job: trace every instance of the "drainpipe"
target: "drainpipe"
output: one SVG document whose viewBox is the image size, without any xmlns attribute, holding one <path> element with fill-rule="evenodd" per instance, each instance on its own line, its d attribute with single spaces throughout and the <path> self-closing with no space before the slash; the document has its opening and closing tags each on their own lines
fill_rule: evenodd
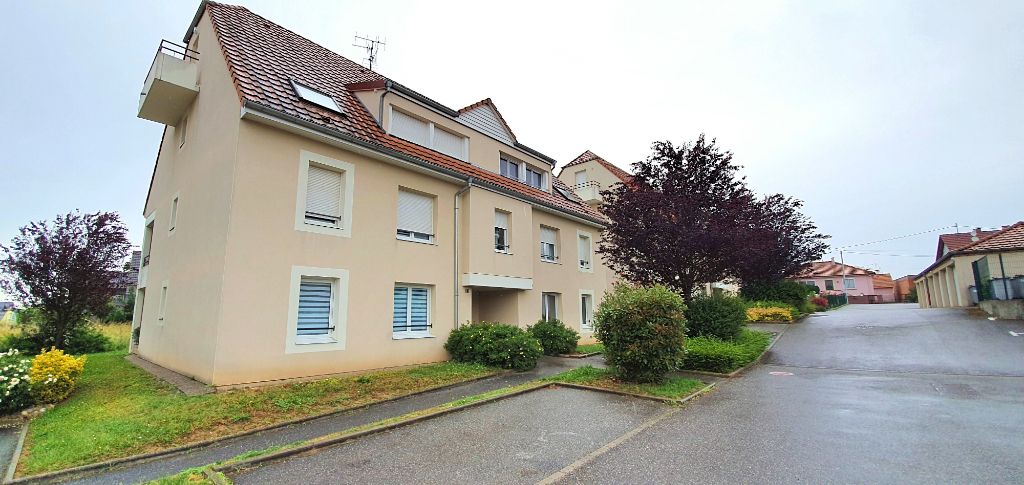
<svg viewBox="0 0 1024 485">
<path fill-rule="evenodd" d="M 379 115 L 377 119 L 377 123 L 379 127 L 383 128 L 383 113 L 385 104 L 384 100 L 386 96 L 391 90 L 392 85 L 392 81 L 388 80 L 385 83 L 385 87 L 384 91 L 380 97 L 379 106 Z"/>
<path fill-rule="evenodd" d="M 460 318 L 459 314 L 460 310 L 459 265 L 459 233 L 460 221 L 459 216 L 461 196 L 473 186 L 474 179 L 471 177 L 467 180 L 467 184 L 455 193 L 454 198 L 454 256 L 453 279 L 454 309 L 454 328 L 458 330 L 460 323 Z"/>
</svg>

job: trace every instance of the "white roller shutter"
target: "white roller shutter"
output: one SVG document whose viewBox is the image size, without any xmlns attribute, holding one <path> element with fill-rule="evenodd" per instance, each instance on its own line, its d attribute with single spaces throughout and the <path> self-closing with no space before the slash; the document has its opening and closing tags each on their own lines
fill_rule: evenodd
<svg viewBox="0 0 1024 485">
<path fill-rule="evenodd" d="M 425 122 L 393 109 L 390 124 L 390 133 L 393 135 L 426 147 L 430 145 L 428 124 Z"/>
<path fill-rule="evenodd" d="M 413 232 L 431 235 L 433 234 L 433 198 L 411 192 L 400 190 L 398 200 L 398 229 Z"/>
<path fill-rule="evenodd" d="M 466 160 L 465 151 L 465 146 L 464 137 L 446 131 L 435 126 L 434 133 L 434 148 L 440 152 L 461 160 Z"/>
<path fill-rule="evenodd" d="M 507 230 L 509 222 L 508 219 L 508 213 L 500 211 L 495 211 L 495 227 L 505 229 Z"/>
<path fill-rule="evenodd" d="M 342 202 L 344 198 L 344 173 L 311 165 L 308 169 L 308 174 L 306 200 L 306 216 L 320 221 L 333 223 L 340 226 L 343 215 Z"/>
<path fill-rule="evenodd" d="M 580 266 L 583 268 L 590 268 L 590 250 L 591 252 L 590 238 L 585 236 L 579 236 L 579 252 Z"/>
<path fill-rule="evenodd" d="M 541 242 L 550 244 L 557 245 L 557 231 L 551 228 L 541 226 Z"/>
</svg>

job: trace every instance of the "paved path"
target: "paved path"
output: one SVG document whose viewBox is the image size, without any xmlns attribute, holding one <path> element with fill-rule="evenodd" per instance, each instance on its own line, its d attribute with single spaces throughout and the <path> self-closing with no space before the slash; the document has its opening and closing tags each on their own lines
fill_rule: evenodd
<svg viewBox="0 0 1024 485">
<path fill-rule="evenodd" d="M 69 483 L 96 484 L 125 483 L 137 483 L 175 474 L 186 469 L 225 460 L 248 451 L 259 450 L 321 436 L 428 408 L 465 397 L 496 389 L 519 384 L 584 365 L 603 366 L 600 356 L 583 359 L 542 358 L 537 368 L 528 372 L 510 373 L 461 385 L 350 411 L 322 418 L 225 441 L 186 453 L 169 456 L 142 463 L 130 463 L 99 473 L 69 481 Z"/>
<path fill-rule="evenodd" d="M 906 305 L 849 306 L 788 327 L 763 364 L 741 377 L 720 383 L 718 389 L 648 428 L 616 435 L 651 412 L 624 409 L 620 398 L 596 393 L 545 391 L 513 398 L 256 468 L 231 477 L 240 483 L 292 482 L 303 483 L 523 483 L 541 480 L 543 474 L 559 468 L 561 483 L 1020 483 L 1024 473 L 1024 337 L 1012 337 L 1009 331 L 1024 332 L 1024 324 L 972 319 L 955 310 L 922 310 Z M 578 433 L 552 447 L 543 438 Z"/>
</svg>

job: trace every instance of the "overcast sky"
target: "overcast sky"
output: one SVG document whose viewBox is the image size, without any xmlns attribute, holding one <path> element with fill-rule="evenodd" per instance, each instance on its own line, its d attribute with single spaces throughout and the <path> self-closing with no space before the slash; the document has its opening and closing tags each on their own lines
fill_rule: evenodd
<svg viewBox="0 0 1024 485">
<path fill-rule="evenodd" d="M 952 226 L 989 228 L 1024 220 L 1024 27 L 1024 1 L 830 2 L 511 2 L 497 9 L 492 2 L 374 2 L 242 1 L 253 11 L 359 62 L 363 55 L 351 44 L 357 31 L 388 39 L 376 70 L 455 109 L 491 96 L 520 140 L 564 163 L 588 148 L 624 168 L 647 155 L 652 140 L 689 141 L 703 132 L 734 153 L 752 187 L 760 193 L 779 192 L 805 200 L 807 212 L 838 247 Z M 199 3 L 195 2 L 34 1 L 9 3 L 0 33 L 5 59 L 0 85 L 0 177 L 3 182 L 0 239 L 8 242 L 22 224 L 74 209 L 119 211 L 129 225 L 134 243 L 141 243 L 143 206 L 163 126 L 136 118 L 139 91 L 160 38 L 180 41 Z M 901 276 L 922 270 L 934 255 L 937 231 L 914 237 L 852 248 L 845 261 Z"/>
</svg>

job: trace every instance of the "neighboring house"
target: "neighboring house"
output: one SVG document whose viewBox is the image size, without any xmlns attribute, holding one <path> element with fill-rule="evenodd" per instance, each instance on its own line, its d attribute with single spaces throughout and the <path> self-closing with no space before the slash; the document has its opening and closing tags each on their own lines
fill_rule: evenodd
<svg viewBox="0 0 1024 485">
<path fill-rule="evenodd" d="M 134 326 L 141 328 L 135 352 L 147 360 L 213 385 L 233 385 L 441 361 L 449 358 L 443 346 L 451 330 L 466 322 L 486 320 L 526 325 L 543 318 L 558 318 L 590 340 L 596 307 L 613 276 L 594 251 L 606 220 L 551 174 L 556 161 L 521 143 L 489 99 L 455 110 L 322 47 L 242 7 L 203 2 L 180 45 L 162 43 L 143 90 L 138 116 L 166 124 L 145 207 L 145 230 Z"/>
<path fill-rule="evenodd" d="M 915 275 L 907 275 L 894 281 L 894 295 L 897 302 L 906 302 L 910 296 L 913 288 L 914 288 L 914 281 Z"/>
<path fill-rule="evenodd" d="M 923 308 L 948 307 L 967 307 L 977 304 L 979 299 L 997 299 L 1024 298 L 1024 221 L 993 231 L 982 231 L 978 229 L 966 234 L 948 234 L 940 236 L 936 261 L 915 277 L 919 305 Z"/>
<path fill-rule="evenodd" d="M 894 301 L 891 276 L 887 279 L 889 287 L 875 288 L 875 277 L 879 275 L 873 271 L 849 265 L 845 265 L 832 261 L 819 261 L 808 264 L 800 273 L 787 279 L 789 279 L 816 286 L 823 292 L 836 292 L 847 293 L 850 304 L 863 303 L 878 303 Z"/>
<path fill-rule="evenodd" d="M 123 299 L 136 292 L 139 274 L 139 270 L 141 266 L 142 256 L 142 251 L 132 251 L 131 258 L 126 262 L 123 273 L 115 280 L 116 290 L 115 298 Z"/>
<path fill-rule="evenodd" d="M 895 294 L 895 283 L 890 274 L 885 273 L 883 274 L 876 274 L 872 276 L 872 282 L 875 294 L 880 295 L 882 303 L 893 303 L 897 301 Z"/>
<path fill-rule="evenodd" d="M 617 184 L 631 181 L 632 177 L 628 172 L 612 164 L 589 150 L 587 150 L 575 159 L 564 166 L 559 173 L 558 179 L 570 186 L 577 196 L 585 202 L 595 208 L 600 206 L 602 202 L 601 191 L 606 190 Z"/>
</svg>

